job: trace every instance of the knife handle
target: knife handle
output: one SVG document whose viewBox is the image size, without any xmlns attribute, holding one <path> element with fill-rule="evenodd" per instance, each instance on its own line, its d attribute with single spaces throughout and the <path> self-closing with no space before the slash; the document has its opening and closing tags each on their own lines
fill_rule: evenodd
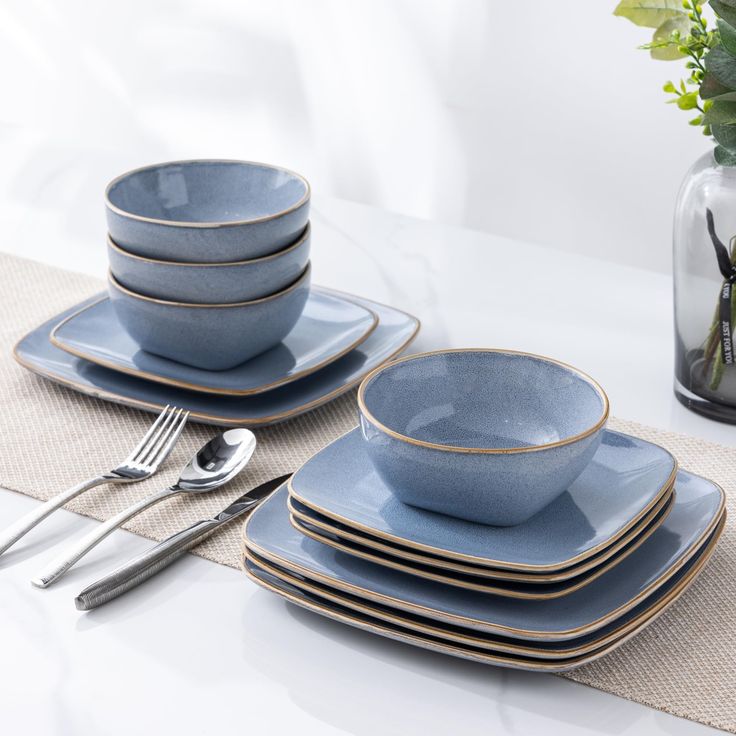
<svg viewBox="0 0 736 736">
<path fill-rule="evenodd" d="M 83 611 L 90 610 L 109 601 L 114 599 L 158 573 L 181 556 L 224 522 L 216 519 L 208 519 L 199 521 L 140 554 L 85 588 L 75 599 L 76 608 Z"/>
</svg>

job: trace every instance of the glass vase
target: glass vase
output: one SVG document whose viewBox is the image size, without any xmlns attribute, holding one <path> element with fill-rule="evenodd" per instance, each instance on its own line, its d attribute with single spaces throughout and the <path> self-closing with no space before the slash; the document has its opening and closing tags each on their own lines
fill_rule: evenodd
<svg viewBox="0 0 736 736">
<path fill-rule="evenodd" d="M 736 288 L 730 289 L 736 280 L 736 167 L 718 165 L 711 151 L 696 161 L 685 177 L 677 198 L 674 221 L 674 260 L 675 356 L 675 394 L 680 402 L 694 411 L 711 418 L 736 424 L 736 356 L 732 348 L 733 331 L 736 324 Z"/>
</svg>

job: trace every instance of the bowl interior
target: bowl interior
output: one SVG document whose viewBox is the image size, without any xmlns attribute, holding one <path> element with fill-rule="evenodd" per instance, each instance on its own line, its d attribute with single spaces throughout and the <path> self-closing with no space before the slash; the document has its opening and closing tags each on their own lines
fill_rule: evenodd
<svg viewBox="0 0 736 736">
<path fill-rule="evenodd" d="M 194 161 L 168 164 L 147 168 L 125 175 L 111 184 L 107 194 L 110 203 L 122 211 L 141 217 L 168 221 L 210 223 L 239 222 L 278 215 L 294 207 L 304 200 L 309 190 L 305 180 L 292 172 L 260 164 L 241 162 Z"/>
<path fill-rule="evenodd" d="M 607 403 L 603 395 L 589 379 L 566 367 L 534 356 L 501 352 L 463 351 L 427 355 L 390 365 L 367 382 L 363 388 L 364 405 L 375 419 L 387 428 L 407 437 L 426 442 L 464 448 L 505 449 L 544 445 L 573 437 L 592 428 L 602 419 Z"/>
</svg>

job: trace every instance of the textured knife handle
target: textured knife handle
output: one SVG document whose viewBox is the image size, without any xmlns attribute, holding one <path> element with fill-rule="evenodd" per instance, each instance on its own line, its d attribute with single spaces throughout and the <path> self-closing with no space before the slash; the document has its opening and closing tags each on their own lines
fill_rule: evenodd
<svg viewBox="0 0 736 736">
<path fill-rule="evenodd" d="M 179 532 L 147 550 L 84 589 L 75 599 L 75 604 L 78 610 L 90 610 L 114 599 L 158 573 L 181 556 L 224 522 L 212 519 L 197 522 L 190 527 Z"/>
<path fill-rule="evenodd" d="M 0 554 L 2 554 L 49 515 L 83 492 L 114 479 L 110 476 L 101 475 L 83 482 L 51 498 L 20 518 L 0 532 Z"/>
<path fill-rule="evenodd" d="M 54 582 L 63 575 L 80 559 L 110 534 L 120 526 L 134 516 L 167 497 L 174 495 L 174 491 L 169 489 L 144 499 L 133 505 L 102 523 L 91 532 L 83 537 L 60 557 L 50 563 L 46 570 L 39 576 L 30 581 L 34 586 L 44 588 Z"/>
</svg>

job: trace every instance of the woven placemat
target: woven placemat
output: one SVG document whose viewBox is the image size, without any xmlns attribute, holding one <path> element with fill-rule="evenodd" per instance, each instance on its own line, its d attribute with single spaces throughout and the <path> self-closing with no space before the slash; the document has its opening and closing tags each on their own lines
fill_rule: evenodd
<svg viewBox="0 0 736 736">
<path fill-rule="evenodd" d="M 28 330 L 103 288 L 99 280 L 0 254 L 0 442 L 0 486 L 43 500 L 85 477 L 103 471 L 127 453 L 150 424 L 152 415 L 86 397 L 33 375 L 14 363 L 10 349 Z M 614 653 L 565 677 L 664 711 L 736 733 L 736 534 L 734 530 L 736 487 L 736 450 L 614 418 L 610 426 L 658 443 L 672 451 L 683 467 L 718 481 L 727 491 L 730 519 L 712 561 L 682 599 L 648 629 Z M 126 528 L 156 541 L 220 508 L 254 484 L 299 467 L 305 459 L 356 424 L 355 397 L 352 393 L 297 419 L 258 431 L 258 449 L 245 474 L 224 490 L 193 499 L 175 499 L 148 511 L 130 522 Z M 212 427 L 190 424 L 165 467 L 153 480 L 127 486 L 100 487 L 69 504 L 68 509 L 102 520 L 178 477 L 178 470 L 212 433 Z M 240 524 L 235 524 L 197 547 L 194 553 L 221 564 L 239 567 Z"/>
</svg>

